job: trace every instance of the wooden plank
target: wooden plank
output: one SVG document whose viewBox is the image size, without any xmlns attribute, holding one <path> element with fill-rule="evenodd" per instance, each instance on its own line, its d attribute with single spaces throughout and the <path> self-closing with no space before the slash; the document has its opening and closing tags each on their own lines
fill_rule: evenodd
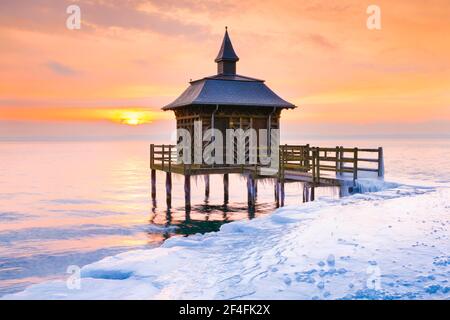
<svg viewBox="0 0 450 320">
<path fill-rule="evenodd" d="M 370 168 L 358 168 L 358 171 L 362 171 L 373 172 L 378 172 L 378 168 L 374 169 Z"/>
<path fill-rule="evenodd" d="M 378 163 L 379 161 L 378 159 L 374 159 L 362 158 L 358 158 L 358 161 L 363 162 L 369 162 Z"/>
</svg>

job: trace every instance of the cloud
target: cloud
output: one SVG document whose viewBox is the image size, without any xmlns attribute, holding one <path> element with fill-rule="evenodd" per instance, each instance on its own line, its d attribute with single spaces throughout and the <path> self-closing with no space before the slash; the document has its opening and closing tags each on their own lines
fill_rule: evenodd
<svg viewBox="0 0 450 320">
<path fill-rule="evenodd" d="M 171 16 L 167 10 L 161 5 L 159 10 L 155 12 L 151 12 L 140 10 L 140 5 L 146 2 L 140 1 L 100 1 L 80 0 L 75 3 L 80 7 L 81 11 L 82 29 L 76 32 L 93 32 L 114 27 L 119 28 L 154 32 L 165 35 L 182 36 L 203 36 L 208 32 L 208 28 L 199 24 L 186 22 Z M 35 0 L 28 2 L 13 0 L 2 0 L 0 7 L 0 26 L 6 26 L 12 28 L 30 30 L 44 32 L 64 32 L 68 31 L 65 23 L 68 16 L 66 9 L 68 5 L 73 4 L 73 1 L 50 0 Z"/>
<path fill-rule="evenodd" d="M 46 67 L 52 71 L 54 73 L 58 75 L 67 76 L 72 76 L 77 74 L 78 72 L 71 68 L 67 66 L 62 64 L 55 61 L 50 61 L 46 63 Z"/>
<path fill-rule="evenodd" d="M 307 38 L 309 41 L 317 46 L 327 49 L 333 49 L 333 50 L 338 48 L 338 46 L 323 36 L 319 34 L 310 34 Z"/>
</svg>

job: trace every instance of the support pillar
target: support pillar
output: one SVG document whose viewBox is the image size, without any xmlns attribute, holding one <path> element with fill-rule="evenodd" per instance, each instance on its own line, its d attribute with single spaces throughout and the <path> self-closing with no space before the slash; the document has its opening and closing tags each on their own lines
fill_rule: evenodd
<svg viewBox="0 0 450 320">
<path fill-rule="evenodd" d="M 280 182 L 280 206 L 283 207 L 285 202 L 285 184 L 283 178 Z"/>
<path fill-rule="evenodd" d="M 304 183 L 303 190 L 303 203 L 308 202 L 309 202 L 309 189 L 307 185 L 305 184 Z"/>
<path fill-rule="evenodd" d="M 224 174 L 223 178 L 224 192 L 224 204 L 227 204 L 229 200 L 229 174 Z"/>
<path fill-rule="evenodd" d="M 311 188 L 310 196 L 310 200 L 313 201 L 315 200 L 315 188 L 313 185 Z"/>
<path fill-rule="evenodd" d="M 210 177 L 209 175 L 205 175 L 204 177 L 205 183 L 205 200 L 208 200 L 210 195 Z"/>
<path fill-rule="evenodd" d="M 153 209 L 154 210 L 156 206 L 156 170 L 152 169 L 151 172 L 151 197 L 152 201 Z"/>
<path fill-rule="evenodd" d="M 153 200 L 156 198 L 156 170 L 152 169 L 151 172 L 151 196 Z"/>
<path fill-rule="evenodd" d="M 191 206 L 191 179 L 190 175 L 185 175 L 184 187 L 185 197 L 185 206 L 186 210 L 190 210 Z"/>
<path fill-rule="evenodd" d="M 167 208 L 169 209 L 171 208 L 172 192 L 172 177 L 170 172 L 167 172 L 166 175 L 166 198 Z"/>
<path fill-rule="evenodd" d="M 255 205 L 255 180 L 253 176 L 252 175 L 248 175 L 247 180 L 248 202 L 248 206 L 253 208 Z"/>
<path fill-rule="evenodd" d="M 274 185 L 274 192 L 276 207 L 279 207 L 279 184 L 278 180 L 275 180 Z"/>
</svg>

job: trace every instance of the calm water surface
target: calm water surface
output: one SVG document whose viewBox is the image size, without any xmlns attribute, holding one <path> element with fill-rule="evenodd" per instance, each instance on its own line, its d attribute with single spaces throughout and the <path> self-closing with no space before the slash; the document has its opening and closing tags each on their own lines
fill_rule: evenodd
<svg viewBox="0 0 450 320">
<path fill-rule="evenodd" d="M 240 219 L 249 219 L 272 212 L 275 207 L 272 181 L 261 181 L 258 185 L 257 206 L 255 212 L 248 212 L 247 205 L 246 180 L 238 175 L 230 175 L 230 188 L 229 203 L 224 205 L 222 176 L 211 176 L 210 181 L 211 190 L 209 198 L 205 198 L 203 176 L 192 179 L 192 210 L 187 216 L 184 207 L 183 176 L 173 175 L 172 208 L 169 212 L 165 204 L 165 174 L 157 173 L 157 193 L 156 204 L 152 203 L 150 195 L 150 179 L 148 165 L 148 142 L 122 142 L 0 142 L 0 295 L 21 290 L 26 286 L 49 279 L 65 277 L 68 265 L 84 265 L 113 254 L 132 249 L 156 247 L 168 237 L 218 230 L 223 223 Z M 386 180 L 415 184 L 446 186 L 450 184 L 450 142 L 441 140 L 427 141 L 340 141 L 338 145 L 369 147 L 385 146 Z M 286 184 L 286 205 L 300 205 L 302 185 L 297 183 Z M 339 192 L 331 188 L 320 188 L 316 193 L 316 198 L 323 196 L 337 197 Z M 336 146 L 335 141 L 316 141 L 320 146 Z"/>
</svg>

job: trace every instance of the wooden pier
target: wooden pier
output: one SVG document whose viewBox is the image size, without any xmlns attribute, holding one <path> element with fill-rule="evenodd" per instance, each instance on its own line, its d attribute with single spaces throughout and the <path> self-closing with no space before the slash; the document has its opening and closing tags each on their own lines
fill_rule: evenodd
<svg viewBox="0 0 450 320">
<path fill-rule="evenodd" d="M 200 175 L 205 176 L 205 197 L 209 197 L 209 174 L 223 174 L 224 198 L 226 204 L 229 199 L 229 174 L 239 174 L 247 176 L 248 203 L 249 207 L 254 207 L 257 190 L 257 180 L 262 179 L 274 179 L 275 202 L 280 206 L 284 206 L 284 184 L 288 182 L 304 182 L 303 198 L 304 202 L 314 200 L 315 187 L 331 186 L 340 187 L 354 187 L 359 175 L 365 172 L 371 172 L 374 177 L 383 177 L 384 173 L 383 154 L 383 148 L 370 149 L 364 148 L 345 148 L 339 145 L 334 148 L 318 147 L 307 145 L 280 145 L 279 150 L 279 168 L 270 172 L 267 166 L 256 164 L 233 165 L 227 164 L 215 165 L 199 164 L 188 164 L 182 163 L 175 145 L 160 145 L 150 144 L 150 163 L 152 186 L 152 198 L 155 199 L 156 189 L 156 170 L 166 171 L 166 183 L 167 205 L 171 207 L 172 174 L 180 174 L 184 176 L 184 188 L 186 209 L 191 207 L 191 176 Z"/>
</svg>

